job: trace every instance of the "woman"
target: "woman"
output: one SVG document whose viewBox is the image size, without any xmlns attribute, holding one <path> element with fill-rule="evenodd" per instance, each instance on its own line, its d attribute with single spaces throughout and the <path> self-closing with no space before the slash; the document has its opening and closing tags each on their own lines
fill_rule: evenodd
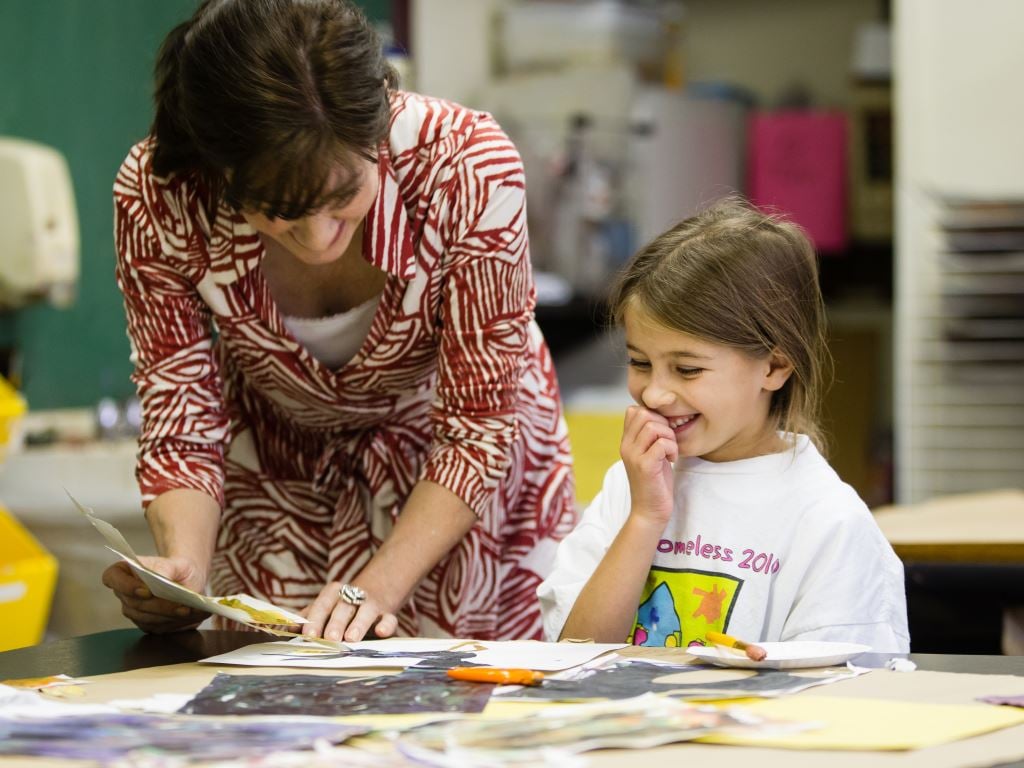
<svg viewBox="0 0 1024 768">
<path fill-rule="evenodd" d="M 541 637 L 535 589 L 547 572 L 555 544 L 576 522 L 568 445 L 550 356 L 535 324 L 521 160 L 491 116 L 400 90 L 363 15 L 346 0 L 209 0 L 165 39 L 156 64 L 156 109 L 152 135 L 131 149 L 114 187 L 118 282 L 124 294 L 137 386 L 145 413 L 137 473 L 159 556 L 147 563 L 185 586 L 218 594 L 246 592 L 306 613 L 305 634 L 355 641 L 372 632 L 500 638 Z M 103 575 L 136 625 L 153 632 L 193 627 L 205 617 L 152 597 L 124 566 L 115 564 Z"/>
</svg>

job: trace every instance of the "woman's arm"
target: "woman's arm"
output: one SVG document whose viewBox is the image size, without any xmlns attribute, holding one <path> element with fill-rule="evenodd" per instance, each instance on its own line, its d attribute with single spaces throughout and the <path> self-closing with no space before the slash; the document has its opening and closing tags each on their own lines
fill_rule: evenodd
<svg viewBox="0 0 1024 768">
<path fill-rule="evenodd" d="M 336 640 L 359 641 L 372 627 L 379 638 L 393 634 L 397 627 L 397 612 L 413 592 L 421 579 L 460 541 L 476 522 L 476 517 L 466 504 L 449 490 L 425 479 L 415 486 L 391 533 L 369 563 L 351 583 L 367 591 L 367 601 L 357 608 L 337 599 L 341 583 L 331 582 L 326 585 L 308 612 L 309 622 L 303 626 L 303 634 Z"/>
<path fill-rule="evenodd" d="M 114 187 L 114 236 L 117 255 L 116 278 L 123 295 L 136 385 L 144 414 L 136 474 L 160 557 L 142 559 L 159 573 L 200 593 L 206 588 L 223 490 L 222 452 L 229 424 L 221 402 L 222 382 L 212 356 L 211 313 L 194 286 L 203 262 L 190 253 L 171 253 L 164 248 L 180 241 L 160 230 L 168 214 L 159 184 L 150 177 L 148 144 L 135 145 L 118 172 Z M 102 578 L 122 602 L 124 613 L 146 631 L 169 631 L 198 623 L 204 615 L 194 614 L 186 607 L 155 599 L 125 564 L 108 567 Z"/>
<path fill-rule="evenodd" d="M 149 505 L 146 515 L 159 553 L 158 557 L 139 557 L 142 563 L 158 573 L 196 592 L 204 593 L 210 568 L 220 511 L 219 503 L 205 493 L 188 489 L 179 489 L 163 493 Z M 112 590 L 121 602 L 123 614 L 143 630 L 156 633 L 176 631 L 196 627 L 208 614 L 153 596 L 136 574 L 122 561 L 107 567 L 103 575 L 103 583 Z"/>
<path fill-rule="evenodd" d="M 195 570 L 204 576 L 208 575 L 216 541 L 217 528 L 221 509 L 217 501 L 204 492 L 183 488 L 162 493 L 147 508 L 146 515 L 159 555 L 166 558 L 180 558 L 190 560 L 195 564 Z"/>
</svg>

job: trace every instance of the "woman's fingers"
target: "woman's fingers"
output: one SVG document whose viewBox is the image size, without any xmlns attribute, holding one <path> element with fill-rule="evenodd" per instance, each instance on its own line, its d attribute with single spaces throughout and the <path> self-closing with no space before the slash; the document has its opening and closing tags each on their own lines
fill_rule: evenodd
<svg viewBox="0 0 1024 768">
<path fill-rule="evenodd" d="M 314 637 L 328 637 L 325 631 L 335 606 L 340 600 L 339 590 L 341 586 L 336 582 L 329 582 L 320 592 L 318 596 L 310 606 L 304 612 L 308 620 L 302 627 L 302 635 Z M 340 640 L 340 635 L 328 639 Z"/>
<path fill-rule="evenodd" d="M 358 606 L 350 604 L 341 598 L 339 582 L 330 582 L 320 593 L 316 600 L 302 612 L 310 620 L 302 626 L 301 633 L 307 636 L 321 636 L 329 640 L 355 642 L 363 640 L 372 628 L 376 637 L 387 637 L 393 635 L 397 629 L 397 617 L 383 608 L 381 604 L 370 596 Z"/>
<path fill-rule="evenodd" d="M 397 626 L 397 618 L 392 614 L 384 612 L 374 600 L 369 600 L 363 603 L 350 621 L 344 633 L 344 640 L 348 642 L 356 642 L 362 640 L 374 626 L 376 637 L 386 637 L 394 633 Z"/>
<path fill-rule="evenodd" d="M 175 615 L 167 615 L 166 613 L 150 611 L 123 604 L 122 613 L 140 628 L 147 632 L 156 634 L 180 631 L 197 627 L 209 615 L 204 612 L 195 611 L 184 606 L 175 606 Z"/>
<path fill-rule="evenodd" d="M 357 638 L 348 638 L 348 630 L 351 621 L 358 611 L 357 607 L 349 604 L 339 599 L 336 604 L 324 631 L 324 637 L 333 641 L 352 640 L 356 640 L 361 639 L 361 636 Z"/>
<path fill-rule="evenodd" d="M 378 638 L 382 638 L 391 637 L 397 631 L 398 625 L 397 615 L 390 613 L 384 613 L 374 628 L 374 632 Z"/>
<path fill-rule="evenodd" d="M 135 573 L 125 562 L 118 562 L 108 567 L 102 574 L 102 583 L 113 591 L 122 604 L 122 614 L 145 631 L 154 633 L 175 631 L 196 626 L 204 620 L 208 614 L 164 599 L 154 597 Z"/>
<path fill-rule="evenodd" d="M 149 591 L 131 568 L 123 560 L 106 567 L 102 575 L 102 583 L 113 591 L 119 596 L 136 594 L 143 590 L 146 594 L 138 594 L 139 598 L 149 596 Z"/>
</svg>

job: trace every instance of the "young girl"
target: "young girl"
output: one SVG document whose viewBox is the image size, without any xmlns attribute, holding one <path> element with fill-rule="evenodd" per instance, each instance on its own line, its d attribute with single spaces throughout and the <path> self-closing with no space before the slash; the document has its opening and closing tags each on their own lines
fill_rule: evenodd
<svg viewBox="0 0 1024 768">
<path fill-rule="evenodd" d="M 547 639 L 578 638 L 656 646 L 705 645 L 707 631 L 725 632 L 748 641 L 815 640 L 862 642 L 879 652 L 908 652 L 909 645 L 902 566 L 860 497 L 836 475 L 819 451 L 820 440 L 815 422 L 828 355 L 824 340 L 824 311 L 813 248 L 798 227 L 762 214 L 737 201 L 727 201 L 681 223 L 644 248 L 625 269 L 612 293 L 612 317 L 625 329 L 629 392 L 637 404 L 627 409 L 620 449 L 622 460 L 607 472 L 602 489 L 576 528 L 559 546 L 554 570 L 538 589 Z"/>
</svg>

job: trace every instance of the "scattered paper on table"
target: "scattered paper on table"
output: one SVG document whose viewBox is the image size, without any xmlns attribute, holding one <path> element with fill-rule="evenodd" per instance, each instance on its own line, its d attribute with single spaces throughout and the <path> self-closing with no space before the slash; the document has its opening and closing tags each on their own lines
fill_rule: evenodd
<svg viewBox="0 0 1024 768">
<path fill-rule="evenodd" d="M 690 704 L 652 694 L 629 699 L 552 707 L 519 717 L 500 720 L 457 720 L 410 729 L 397 738 L 396 746 L 404 755 L 429 763 L 446 753 L 463 760 L 464 765 L 491 765 L 504 761 L 513 761 L 518 765 L 551 751 L 561 751 L 567 754 L 601 748 L 649 748 L 664 744 L 689 740 L 713 732 L 807 727 L 799 723 L 787 723 L 734 714 L 731 710 Z"/>
<path fill-rule="evenodd" d="M 1024 694 L 1019 695 L 1003 696 L 989 696 L 979 697 L 978 700 L 987 703 L 991 704 L 1018 707 L 1024 707 Z"/>
<path fill-rule="evenodd" d="M 263 755 L 270 751 L 311 748 L 319 740 L 336 743 L 367 732 L 369 728 L 322 721 L 236 720 L 116 714 L 30 719 L 0 719 L 0 755 L 89 760 L 106 764 L 118 760 L 132 761 L 133 756 L 164 754 L 198 760 L 211 760 Z"/>
<path fill-rule="evenodd" d="M 14 688 L 30 690 L 39 690 L 65 686 L 75 686 L 87 684 L 88 680 L 73 678 L 65 674 L 59 674 L 43 677 L 23 678 L 4 680 L 0 681 L 0 685 L 5 685 Z"/>
<path fill-rule="evenodd" d="M 444 669 L 464 665 L 527 668 L 547 672 L 567 669 L 587 662 L 603 654 L 622 648 L 624 644 L 547 643 L 536 641 L 461 641 L 448 638 L 393 638 L 347 644 L 347 649 L 334 652 L 298 641 L 255 644 L 202 660 L 202 663 L 260 666 L 339 669 L 419 666 Z"/>
</svg>

